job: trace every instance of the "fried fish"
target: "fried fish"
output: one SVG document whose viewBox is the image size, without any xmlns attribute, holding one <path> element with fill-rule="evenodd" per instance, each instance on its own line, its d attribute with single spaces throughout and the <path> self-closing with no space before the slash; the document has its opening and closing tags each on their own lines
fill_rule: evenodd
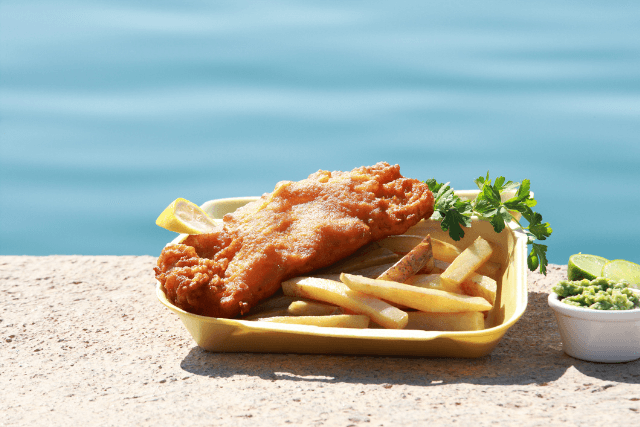
<svg viewBox="0 0 640 427">
<path fill-rule="evenodd" d="M 434 198 L 427 185 L 421 181 L 403 177 L 398 166 L 381 162 L 373 166 L 356 168 L 349 172 L 321 170 L 298 182 L 283 181 L 277 184 L 274 191 L 224 217 L 222 225 L 215 233 L 188 236 L 182 244 L 168 245 L 159 256 L 155 273 L 167 297 L 174 305 L 192 313 L 215 317 L 232 318 L 245 313 L 261 300 L 274 294 L 279 288 L 282 281 L 329 265 L 351 254 L 367 243 L 395 234 L 402 234 L 422 219 L 431 217 L 434 207 Z"/>
</svg>

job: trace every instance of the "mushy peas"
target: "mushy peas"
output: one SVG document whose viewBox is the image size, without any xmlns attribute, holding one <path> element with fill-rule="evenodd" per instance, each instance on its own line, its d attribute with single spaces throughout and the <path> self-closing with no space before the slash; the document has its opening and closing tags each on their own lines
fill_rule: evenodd
<svg viewBox="0 0 640 427">
<path fill-rule="evenodd" d="M 627 310 L 640 308 L 640 294 L 634 293 L 628 282 L 624 281 L 617 281 L 599 277 L 591 281 L 585 279 L 578 281 L 561 281 L 552 289 L 563 303 L 574 306 L 599 310 Z"/>
</svg>

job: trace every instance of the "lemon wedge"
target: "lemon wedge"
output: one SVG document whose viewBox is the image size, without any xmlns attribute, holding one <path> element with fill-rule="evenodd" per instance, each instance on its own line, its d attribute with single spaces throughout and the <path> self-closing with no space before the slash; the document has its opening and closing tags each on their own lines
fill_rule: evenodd
<svg viewBox="0 0 640 427">
<path fill-rule="evenodd" d="M 169 205 L 160 215 L 156 221 L 157 225 L 173 232 L 188 234 L 204 234 L 213 232 L 216 228 L 216 222 L 211 218 L 197 205 L 183 198 L 178 198 Z"/>
</svg>

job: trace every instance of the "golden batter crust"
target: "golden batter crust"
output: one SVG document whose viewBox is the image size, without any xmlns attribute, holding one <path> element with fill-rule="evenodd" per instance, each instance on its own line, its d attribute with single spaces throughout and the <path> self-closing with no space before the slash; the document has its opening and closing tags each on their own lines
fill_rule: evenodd
<svg viewBox="0 0 640 427">
<path fill-rule="evenodd" d="M 394 234 L 401 234 L 421 219 L 431 217 L 435 199 L 425 183 L 400 176 L 399 166 L 380 163 L 373 166 L 357 168 L 349 172 L 330 172 L 321 170 L 298 182 L 283 181 L 277 184 L 274 191 L 224 217 L 223 227 L 217 233 L 189 236 L 183 244 L 167 246 L 161 253 L 155 272 L 169 300 L 177 306 L 187 311 L 202 315 L 231 318 L 246 312 L 260 300 L 270 296 L 278 290 L 282 281 L 332 264 L 372 241 Z"/>
</svg>

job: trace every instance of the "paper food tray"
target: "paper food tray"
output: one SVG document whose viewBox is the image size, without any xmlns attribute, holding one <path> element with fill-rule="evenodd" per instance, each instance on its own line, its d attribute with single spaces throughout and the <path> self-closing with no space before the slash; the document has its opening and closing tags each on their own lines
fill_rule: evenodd
<svg viewBox="0 0 640 427">
<path fill-rule="evenodd" d="M 465 237 L 457 242 L 450 239 L 447 233 L 441 230 L 439 222 L 424 219 L 405 233 L 412 235 L 427 235 L 453 244 L 463 249 L 480 236 L 493 243 L 498 249 L 489 260 L 502 264 L 497 277 L 498 289 L 495 305 L 486 318 L 486 330 L 467 332 L 437 332 L 413 330 L 367 329 L 333 328 L 217 318 L 195 315 L 176 307 L 167 300 L 158 281 L 156 290 L 158 299 L 179 317 L 198 345 L 208 351 L 220 352 L 310 353 L 474 358 L 487 355 L 494 349 L 506 332 L 524 313 L 527 303 L 526 235 L 518 231 L 515 222 L 498 234 L 487 221 L 474 220 L 471 227 L 465 230 Z M 212 200 L 201 206 L 211 217 L 221 219 L 224 215 L 257 198 L 251 197 Z M 455 192 L 462 198 L 472 197 L 478 192 L 470 191 Z M 187 235 L 181 235 L 170 243 L 180 243 Z"/>
</svg>

